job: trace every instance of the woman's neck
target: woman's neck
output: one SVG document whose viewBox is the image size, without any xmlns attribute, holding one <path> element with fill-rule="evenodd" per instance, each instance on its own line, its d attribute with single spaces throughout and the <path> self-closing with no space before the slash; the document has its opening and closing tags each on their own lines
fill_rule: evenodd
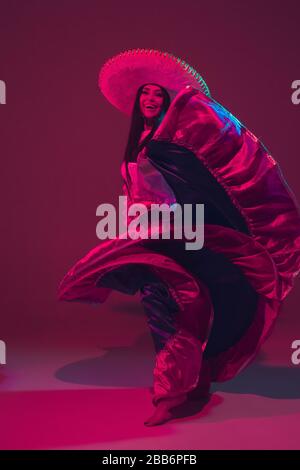
<svg viewBox="0 0 300 470">
<path fill-rule="evenodd" d="M 153 129 L 154 122 L 151 120 L 144 119 L 144 132 L 147 131 L 151 131 L 152 127 Z"/>
</svg>

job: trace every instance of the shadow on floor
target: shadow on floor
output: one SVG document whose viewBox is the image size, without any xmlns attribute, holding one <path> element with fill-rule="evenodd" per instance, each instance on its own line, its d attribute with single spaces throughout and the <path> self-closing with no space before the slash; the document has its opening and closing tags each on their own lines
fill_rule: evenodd
<svg viewBox="0 0 300 470">
<path fill-rule="evenodd" d="M 155 358 L 155 352 L 148 348 L 149 338 L 148 334 L 140 337 L 138 342 L 131 346 L 116 347 L 103 350 L 101 356 L 85 359 L 68 364 L 57 370 L 55 377 L 61 381 L 86 385 L 95 385 L 108 387 L 112 386 L 117 387 L 147 387 L 152 385 L 152 377 Z"/>
<path fill-rule="evenodd" d="M 55 374 L 56 378 L 64 382 L 107 387 L 148 387 L 152 385 L 155 356 L 154 350 L 150 351 L 147 344 L 149 340 L 148 335 L 142 335 L 138 342 L 130 347 L 117 347 L 104 350 L 102 356 L 85 359 L 68 364 L 58 370 Z M 300 399 L 300 370 L 296 367 L 272 367 L 255 362 L 235 378 L 230 381 L 212 384 L 212 391 L 241 394 L 250 394 L 279 399 Z"/>
<path fill-rule="evenodd" d="M 273 367 L 262 365 L 258 363 L 254 363 L 233 379 L 229 381 L 221 383 L 214 383 L 212 387 L 213 391 L 242 394 L 251 394 L 258 395 L 270 398 L 283 399 L 300 399 L 300 369 L 296 367 Z"/>
</svg>

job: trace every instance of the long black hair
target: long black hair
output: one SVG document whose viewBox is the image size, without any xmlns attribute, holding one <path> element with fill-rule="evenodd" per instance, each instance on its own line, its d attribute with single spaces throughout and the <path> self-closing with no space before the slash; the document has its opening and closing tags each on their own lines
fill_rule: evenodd
<svg viewBox="0 0 300 470">
<path fill-rule="evenodd" d="M 127 144 L 123 160 L 125 163 L 127 181 L 131 180 L 128 168 L 128 163 L 136 161 L 138 154 L 142 149 L 152 138 L 156 130 L 160 124 L 171 102 L 170 97 L 166 89 L 155 83 L 150 83 L 153 85 L 159 86 L 163 94 L 163 99 L 162 110 L 159 116 L 155 118 L 153 126 L 150 132 L 139 145 L 139 141 L 141 134 L 144 129 L 144 117 L 140 108 L 140 99 L 143 89 L 146 84 L 144 84 L 138 88 L 134 104 L 131 118 L 131 122 Z M 124 181 L 127 186 L 128 193 L 131 193 L 126 181 Z"/>
</svg>

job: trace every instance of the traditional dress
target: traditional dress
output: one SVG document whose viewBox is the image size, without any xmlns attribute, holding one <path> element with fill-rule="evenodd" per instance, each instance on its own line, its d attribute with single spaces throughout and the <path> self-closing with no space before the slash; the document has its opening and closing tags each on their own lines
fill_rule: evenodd
<svg viewBox="0 0 300 470">
<path fill-rule="evenodd" d="M 139 292 L 154 342 L 156 353 L 153 387 L 153 402 L 156 406 L 161 399 L 192 394 L 205 381 L 224 381 L 232 378 L 252 361 L 271 331 L 283 301 L 293 286 L 294 280 L 300 269 L 300 212 L 293 194 L 284 179 L 278 165 L 261 142 L 230 113 L 209 96 L 192 87 L 184 87 L 176 96 L 152 139 L 129 167 L 132 182 L 124 186 L 124 193 L 130 197 L 130 204 L 141 202 L 150 208 L 151 203 L 182 204 L 204 204 L 204 247 L 199 250 L 185 250 L 185 239 L 128 239 L 120 235 L 115 239 L 102 241 L 72 267 L 60 283 L 58 295 L 60 300 L 93 303 L 103 303 L 113 289 L 132 295 Z M 126 172 L 122 164 L 122 175 L 126 179 Z"/>
</svg>

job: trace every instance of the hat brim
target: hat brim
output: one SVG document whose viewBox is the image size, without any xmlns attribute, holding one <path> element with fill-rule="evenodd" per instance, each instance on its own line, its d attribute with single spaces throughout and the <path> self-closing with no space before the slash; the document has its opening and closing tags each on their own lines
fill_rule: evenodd
<svg viewBox="0 0 300 470">
<path fill-rule="evenodd" d="M 165 88 L 168 91 L 171 101 L 182 88 L 189 85 L 200 90 L 207 95 L 210 95 L 209 89 L 201 76 L 190 66 L 185 62 L 171 54 L 150 49 L 136 49 L 123 52 L 108 60 L 101 69 L 99 75 L 99 86 L 101 91 L 110 103 L 126 115 L 131 115 L 137 91 L 139 87 L 147 83 L 155 83 Z"/>
</svg>

